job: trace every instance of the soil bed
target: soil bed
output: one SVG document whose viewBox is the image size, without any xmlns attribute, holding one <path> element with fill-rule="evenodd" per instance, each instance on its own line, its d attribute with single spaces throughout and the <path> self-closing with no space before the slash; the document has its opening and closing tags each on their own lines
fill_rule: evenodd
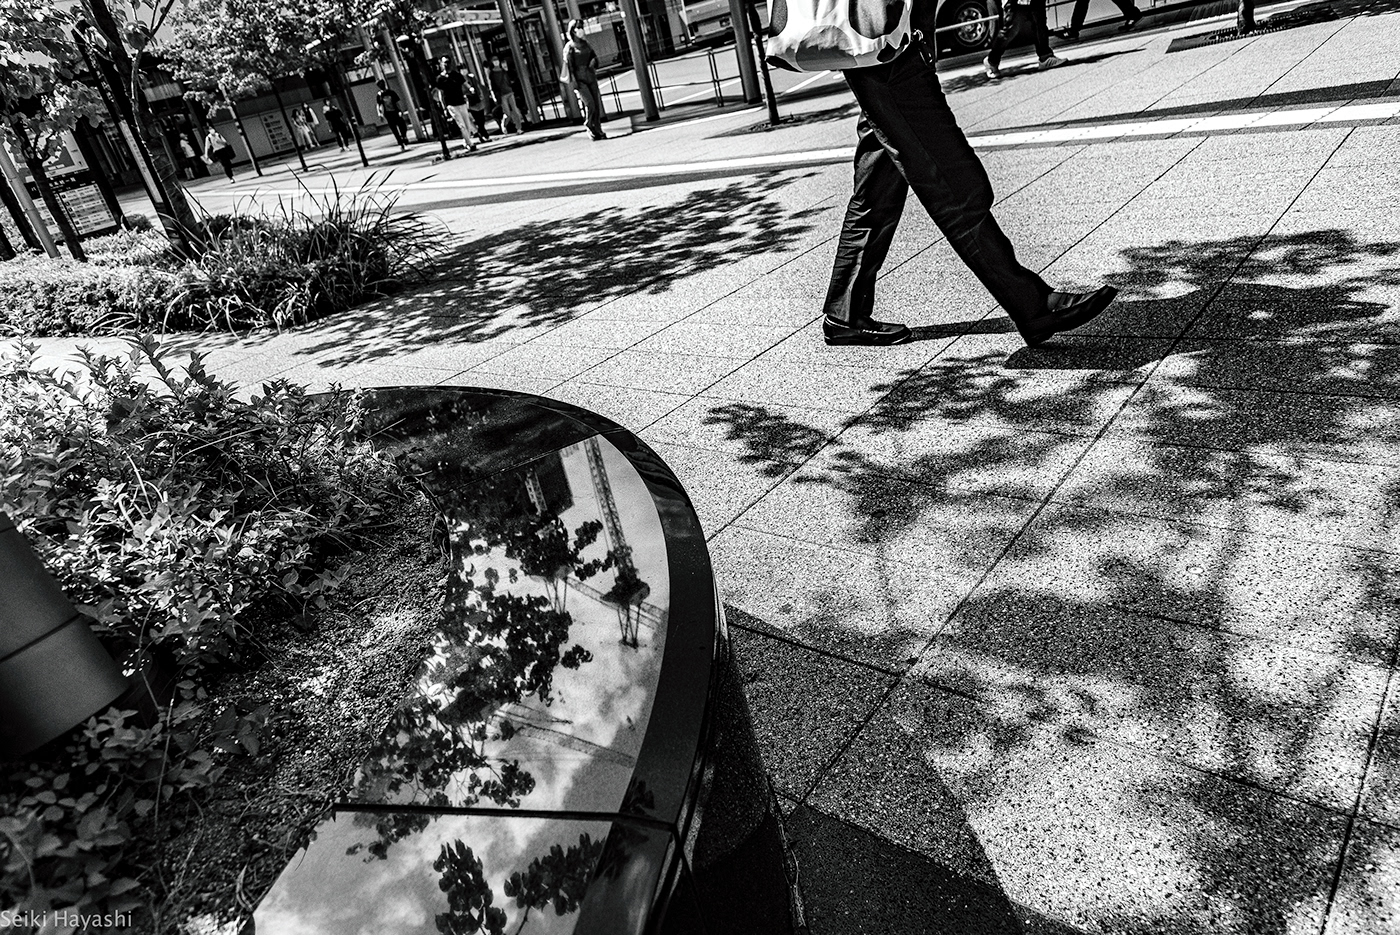
<svg viewBox="0 0 1400 935">
<path fill-rule="evenodd" d="M 433 512 L 420 494 L 382 545 L 349 559 L 349 574 L 324 609 L 306 618 L 304 629 L 281 627 L 261 644 L 261 658 L 218 681 L 211 690 L 212 710 L 231 703 L 246 711 L 271 706 L 256 755 L 219 753 L 229 767 L 215 787 L 195 797 L 177 797 L 152 858 L 165 899 L 144 922 L 138 919 L 133 929 L 185 935 L 234 935 L 340 794 L 348 789 L 356 768 L 401 698 L 427 651 L 441 611 L 444 556 L 425 531 L 433 527 Z"/>
</svg>

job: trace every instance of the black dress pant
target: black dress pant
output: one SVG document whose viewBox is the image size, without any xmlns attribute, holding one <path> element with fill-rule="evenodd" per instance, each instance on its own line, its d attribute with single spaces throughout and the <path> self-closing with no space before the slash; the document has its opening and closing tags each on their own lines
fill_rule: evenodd
<svg viewBox="0 0 1400 935">
<path fill-rule="evenodd" d="M 1046 0 L 1017 0 L 1013 3 L 1002 0 L 992 0 L 991 6 L 997 9 L 997 13 L 1001 18 L 1000 27 L 993 37 L 987 58 L 993 66 L 999 66 L 1002 56 L 1022 24 L 1028 24 L 1032 30 L 1034 46 L 1039 59 L 1044 60 L 1052 54 L 1049 38 L 1047 18 Z"/>
<path fill-rule="evenodd" d="M 856 153 L 854 190 L 845 216 L 825 306 L 825 315 L 845 323 L 872 317 L 876 276 L 887 257 L 910 187 L 958 255 L 1018 326 L 1045 314 L 1045 301 L 1051 290 L 1039 275 L 1018 263 L 1012 246 L 990 212 L 995 197 L 985 169 L 956 123 L 932 67 L 912 48 L 890 63 L 845 71 L 845 77 L 862 109 Z"/>
</svg>

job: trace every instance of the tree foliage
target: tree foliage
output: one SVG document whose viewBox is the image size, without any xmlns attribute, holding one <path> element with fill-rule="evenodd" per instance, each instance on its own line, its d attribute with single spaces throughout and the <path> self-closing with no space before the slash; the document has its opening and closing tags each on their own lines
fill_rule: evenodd
<svg viewBox="0 0 1400 935">
<path fill-rule="evenodd" d="M 0 110 L 6 114 L 6 130 L 16 152 L 32 152 L 43 158 L 50 154 L 62 131 L 72 129 L 80 120 L 103 112 L 101 97 L 93 88 L 78 79 L 87 68 L 71 33 L 80 20 L 75 13 L 53 2 L 35 2 L 31 0 L 0 0 Z"/>
</svg>

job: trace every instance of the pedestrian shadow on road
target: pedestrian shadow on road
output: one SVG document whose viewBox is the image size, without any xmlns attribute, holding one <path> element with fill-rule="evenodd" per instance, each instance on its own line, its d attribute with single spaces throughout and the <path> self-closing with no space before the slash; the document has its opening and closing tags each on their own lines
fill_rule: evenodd
<svg viewBox="0 0 1400 935">
<path fill-rule="evenodd" d="M 525 340 L 621 298 L 667 305 L 694 300 L 687 280 L 702 273 L 737 269 L 745 261 L 779 253 L 808 232 L 821 208 L 793 208 L 782 203 L 781 190 L 801 176 L 768 173 L 717 187 L 692 191 L 677 200 L 640 208 L 610 207 L 567 218 L 528 221 L 503 232 L 446 246 L 438 262 L 439 276 L 428 285 L 368 304 L 309 327 L 296 353 L 313 356 L 327 367 L 401 357 L 420 348 L 440 353 L 492 340 Z M 722 295 L 742 286 L 743 280 L 725 281 Z M 745 275 L 755 278 L 764 272 L 758 267 Z"/>
<path fill-rule="evenodd" d="M 1237 931 L 1268 931 L 1300 923 L 1319 931 L 1334 896 L 1357 905 L 1384 899 L 1384 881 L 1358 865 L 1341 877 L 1337 843 L 1354 808 L 1400 636 L 1400 552 L 1395 545 L 1400 497 L 1400 242 L 1367 241 L 1349 230 L 1324 228 L 1266 237 L 1178 240 L 1117 251 L 1122 299 L 1084 331 L 1029 352 L 1011 334 L 965 334 L 923 367 L 862 388 L 886 393 L 771 493 L 821 504 L 821 522 L 794 517 L 787 534 L 871 556 L 889 576 L 925 575 L 949 593 L 947 618 L 930 621 L 927 646 L 892 695 L 852 740 L 850 754 L 937 764 L 933 778 L 869 776 L 867 787 L 843 785 L 838 813 L 937 863 L 937 842 L 904 839 L 899 824 L 947 790 L 1001 872 L 1007 898 L 1061 918 L 1091 918 L 1093 930 L 1206 935 L 1226 917 Z M 732 589 L 800 612 L 782 617 L 735 601 L 762 629 L 814 648 L 878 646 L 890 635 L 853 618 L 848 631 L 823 602 L 880 581 L 734 582 Z M 751 458 L 793 458 L 773 441 L 804 437 L 802 420 L 751 401 L 738 419 L 732 402 L 709 413 L 713 431 L 752 448 Z M 1183 895 L 1162 890 L 1163 879 L 1182 881 Z"/>
</svg>

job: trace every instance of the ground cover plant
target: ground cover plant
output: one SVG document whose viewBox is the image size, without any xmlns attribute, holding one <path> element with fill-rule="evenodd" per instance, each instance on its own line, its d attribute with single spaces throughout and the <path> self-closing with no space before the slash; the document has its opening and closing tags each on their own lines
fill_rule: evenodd
<svg viewBox="0 0 1400 935">
<path fill-rule="evenodd" d="M 345 391 L 314 397 L 289 382 L 272 382 L 249 400 L 204 371 L 196 355 L 182 374 L 148 337 L 124 359 L 85 356 L 83 373 L 63 376 L 34 365 L 32 346 L 0 358 L 0 502 L 117 659 L 155 694 L 154 704 L 111 708 L 28 758 L 0 765 L 0 906 L 39 913 L 60 909 L 123 917 L 133 932 L 170 932 L 199 911 L 224 915 L 293 854 L 363 755 L 353 744 L 383 720 L 417 663 L 439 610 L 436 551 L 423 533 L 430 515 L 423 497 L 361 435 L 362 399 Z"/>
<path fill-rule="evenodd" d="M 178 256 L 161 233 L 125 232 L 85 243 L 90 262 L 30 255 L 0 263 L 0 336 L 91 335 L 141 331 L 232 330 L 296 325 L 348 308 L 368 298 L 390 293 L 427 275 L 436 233 L 422 216 L 397 210 L 397 194 L 385 189 L 380 176 L 349 192 L 303 193 L 303 197 L 278 200 L 271 210 L 211 216 L 202 220 L 203 248 L 195 257 Z"/>
</svg>

